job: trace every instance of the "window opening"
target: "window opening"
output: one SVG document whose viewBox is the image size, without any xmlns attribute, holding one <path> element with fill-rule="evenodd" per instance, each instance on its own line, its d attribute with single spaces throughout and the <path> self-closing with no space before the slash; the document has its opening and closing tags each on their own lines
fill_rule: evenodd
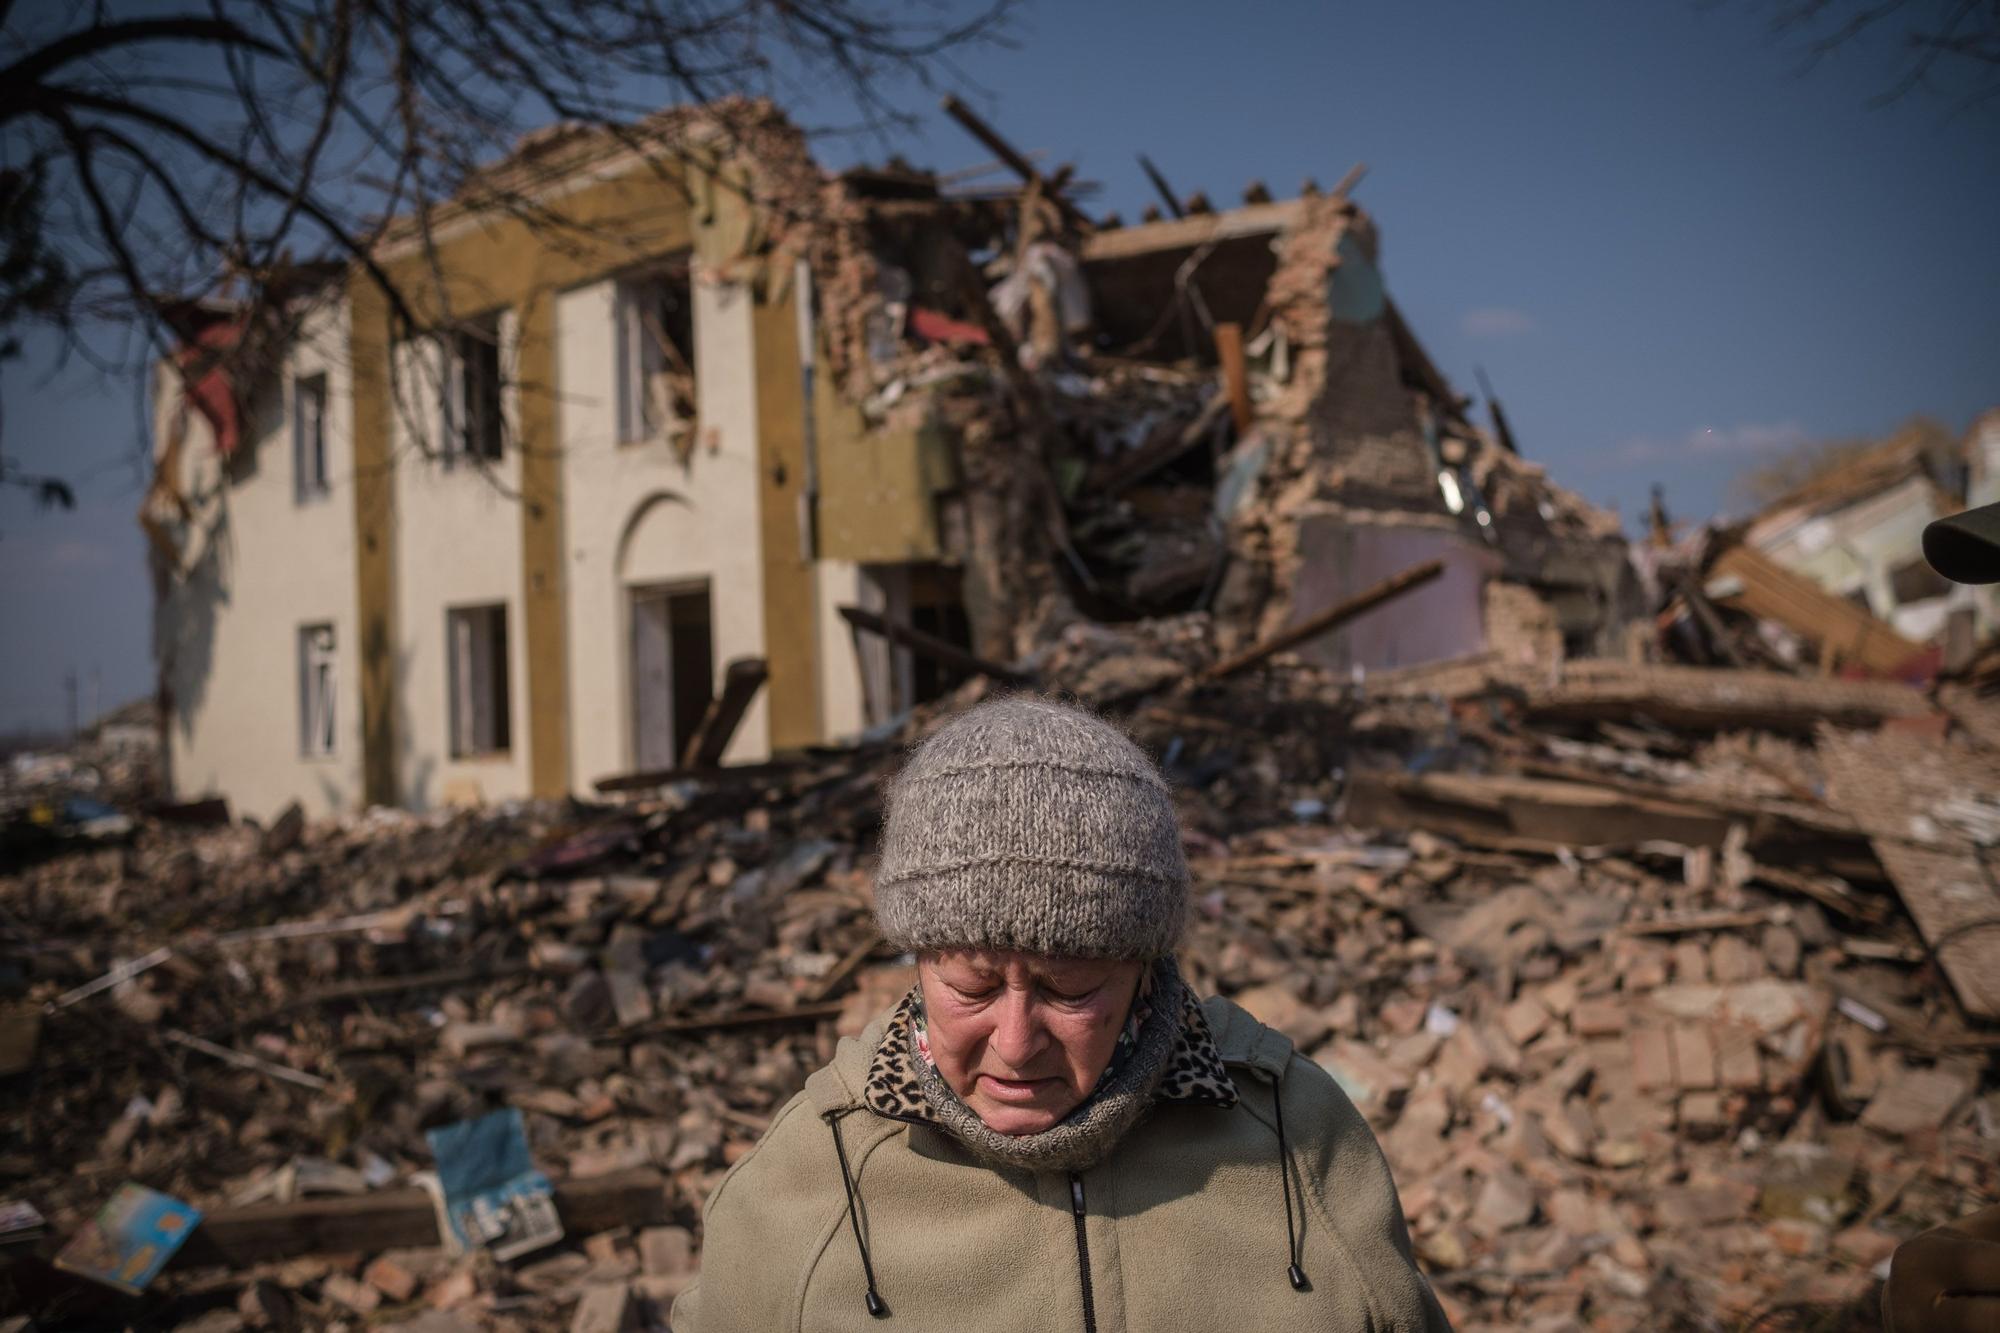
<svg viewBox="0 0 2000 1333">
<path fill-rule="evenodd" d="M 509 674 L 506 607 L 502 605 L 452 609 L 448 612 L 450 741 L 451 755 L 459 757 L 505 752 L 510 746 Z"/>
</svg>

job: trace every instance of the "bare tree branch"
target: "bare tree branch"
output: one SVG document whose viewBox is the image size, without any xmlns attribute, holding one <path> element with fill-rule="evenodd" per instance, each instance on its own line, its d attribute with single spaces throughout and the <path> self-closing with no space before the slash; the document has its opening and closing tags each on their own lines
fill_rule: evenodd
<svg viewBox="0 0 2000 1333">
<path fill-rule="evenodd" d="M 1770 30 L 1781 40 L 1799 42 L 1802 72 L 1837 54 L 1851 52 L 1878 40 L 1901 57 L 1900 68 L 1884 90 L 1868 100 L 1876 109 L 1902 99 L 1921 87 L 1930 87 L 1962 109 L 1978 105 L 2000 92 L 2000 4 L 1992 0 L 1759 0 L 1769 15 Z M 1950 86 L 1938 86 L 1938 78 L 1948 73 Z"/>
<path fill-rule="evenodd" d="M 864 129 L 904 123 L 890 96 L 894 85 L 929 85 L 955 51 L 1002 36 L 1014 0 L 953 12 L 889 0 L 185 0 L 163 15 L 151 0 L 108 0 L 31 14 L 0 0 L 0 245 L 0 357 L 20 330 L 40 322 L 65 333 L 67 354 L 102 364 L 102 340 L 76 331 L 111 318 L 138 334 L 124 356 L 157 357 L 185 330 L 164 314 L 226 301 L 245 329 L 286 331 L 300 270 L 325 257 L 344 261 L 382 293 L 397 342 L 456 326 L 459 316 L 438 259 L 436 223 L 470 207 L 521 220 L 558 248 L 604 242 L 536 192 L 536 155 L 560 162 L 569 135 L 597 136 L 684 190 L 689 166 L 708 169 L 740 147 L 749 122 L 725 115 L 701 118 L 703 144 L 671 142 L 658 113 L 789 87 L 859 110 Z M 408 244 L 421 261 L 391 270 L 381 258 L 385 243 Z M 757 199 L 787 226 L 799 199 Z M 423 424 L 411 420 L 417 450 L 430 451 Z"/>
</svg>

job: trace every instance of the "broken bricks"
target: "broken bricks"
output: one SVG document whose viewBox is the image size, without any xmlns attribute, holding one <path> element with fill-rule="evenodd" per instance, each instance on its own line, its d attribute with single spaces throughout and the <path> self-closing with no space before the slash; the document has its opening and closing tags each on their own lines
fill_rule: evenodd
<svg viewBox="0 0 2000 1333">
<path fill-rule="evenodd" d="M 1424 1260 L 1494 1284 L 1451 1288 L 1455 1298 L 1503 1326 L 1556 1296 L 1609 1326 L 1644 1326 L 1646 1283 L 1691 1274 L 1706 1299 L 1748 1297 L 1848 1265 L 1994 1181 L 1977 1066 L 1949 1044 L 1977 1039 L 1907 970 L 1818 898 L 1749 876 L 1727 903 L 1692 896 L 1685 845 L 1567 849 L 1520 838 L 1367 831 L 1328 821 L 1339 797 L 1299 723 L 1323 687 L 1275 661 L 1234 679 L 1230 708 L 1204 714 L 1166 684 L 1125 718 L 1138 737 L 1177 767 L 1198 883 L 1182 964 L 1195 988 L 1250 1004 L 1334 1072 L 1381 1135 Z M 483 1253 L 451 1265 L 405 1249 L 356 1254 L 279 1286 L 242 1264 L 252 1306 L 274 1294 L 359 1322 L 348 1300 L 455 1310 L 519 1300 L 518 1318 L 542 1329 L 590 1320 L 651 1319 L 696 1272 L 700 1200 L 843 1035 L 857 1033 L 908 989 L 914 969 L 879 949 L 868 916 L 867 852 L 882 754 L 705 786 L 586 818 L 613 831 L 593 837 L 546 810 L 457 815 L 435 826 L 383 813 L 368 830 L 312 828 L 291 863 L 327 856 L 356 896 L 326 903 L 324 921 L 215 955 L 154 929 L 149 898 L 124 892 L 110 940 L 80 959 L 46 958 L 41 1000 L 65 995 L 174 938 L 188 973 L 157 964 L 140 975 L 172 1026 L 206 1033 L 230 1020 L 214 996 L 284 997 L 283 1018 L 247 1023 L 223 1045 L 355 1089 L 369 1113 L 350 1120 L 338 1098 L 189 1051 L 186 1078 L 134 1087 L 91 1082 L 100 1111 L 60 1134 L 33 1120 L 31 1145 L 73 1163 L 107 1142 L 202 1203 L 267 1182 L 321 1177 L 315 1157 L 362 1181 L 370 1206 L 402 1195 L 410 1171 L 429 1164 L 420 1127 L 465 1121 L 498 1103 L 517 1108 L 536 1164 L 560 1191 L 653 1168 L 649 1213 L 580 1223 L 569 1239 L 502 1266 Z M 1761 1168 L 1794 1139 L 1837 1142 L 1849 1160 L 1867 1159 L 1832 1212 L 1769 1231 Z M 208 879 L 255 903 L 255 839 L 226 828 L 173 835 L 202 842 Z M 247 1097 L 259 1107 L 228 1143 L 255 1166 L 219 1180 L 178 1143 L 208 1144 L 214 1106 Z M 1080 638 L 1047 656 L 1051 679 L 1088 676 L 1122 639 Z M 37 1202 L 74 1215 L 84 1176 L 52 1169 L 31 1181 Z M 435 1209 L 420 1194 L 410 1212 L 385 1211 L 401 1246 L 436 1240 Z M 1882 882 L 1844 862 L 1836 902 L 1892 909 Z M 135 1050 L 153 1032 L 99 993 L 86 999 Z M 392 904 L 408 907 L 395 929 L 308 935 Z M 1385 704 L 1380 724 L 1337 712 L 1352 731 L 1420 725 Z M 1935 1145 L 1943 1165 L 1906 1178 L 1895 1167 Z M 1153 637 L 1149 659 L 1201 661 L 1169 638 Z M 1627 760 L 1655 740 L 1635 726 L 1615 744 Z M 68 1021 L 45 1014 L 41 1060 Z M 1672 924 L 1668 933 L 1615 934 L 1625 922 Z M 1726 850 L 1710 866 L 1711 893 L 1724 891 Z M 1850 1067 L 1838 1096 L 1826 1094 L 1836 1059 Z M 54 868 L 36 901 L 62 902 Z M 651 1015 L 613 985 L 642 986 Z M 1530 747 L 1569 738 L 1519 731 Z"/>
</svg>

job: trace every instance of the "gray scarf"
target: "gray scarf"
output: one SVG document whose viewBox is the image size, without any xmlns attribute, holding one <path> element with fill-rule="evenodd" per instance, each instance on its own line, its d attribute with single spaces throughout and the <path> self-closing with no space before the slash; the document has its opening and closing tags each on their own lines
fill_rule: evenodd
<svg viewBox="0 0 2000 1333">
<path fill-rule="evenodd" d="M 1086 1099 L 1053 1127 L 1035 1134 L 1015 1136 L 995 1132 L 958 1098 L 932 1064 L 911 1050 L 908 1057 L 933 1118 L 984 1163 L 1039 1172 L 1082 1172 L 1100 1163 L 1149 1108 L 1181 1035 L 1185 987 L 1170 955 L 1157 960 L 1149 1013 L 1139 1030 L 1137 1043 L 1121 1066 Z"/>
</svg>

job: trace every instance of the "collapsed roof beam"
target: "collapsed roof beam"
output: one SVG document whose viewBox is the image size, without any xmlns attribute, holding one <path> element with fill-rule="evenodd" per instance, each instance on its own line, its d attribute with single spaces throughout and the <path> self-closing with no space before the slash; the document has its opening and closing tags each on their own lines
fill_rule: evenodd
<svg viewBox="0 0 2000 1333">
<path fill-rule="evenodd" d="M 1495 435 L 1498 442 L 1506 451 L 1517 456 L 1520 452 L 1500 402 L 1482 367 L 1475 367 L 1476 376 L 1485 396 Z"/>
<path fill-rule="evenodd" d="M 1035 683 L 1032 676 L 975 655 L 949 642 L 904 623 L 851 605 L 837 607 L 839 613 L 853 628 L 877 635 L 964 675 L 984 675 L 1003 685 L 1024 686 Z"/>
<path fill-rule="evenodd" d="M 1062 195 L 1057 185 L 1039 172 L 1032 162 L 989 126 L 973 111 L 953 95 L 945 95 L 941 107 L 970 134 L 1025 181 L 1032 185 L 1039 185 L 1043 194 L 1053 202 L 1071 224 L 1087 235 L 1095 230 L 1095 224 Z"/>
<path fill-rule="evenodd" d="M 1171 215 L 1177 219 L 1185 216 L 1185 209 L 1159 170 L 1146 154 L 1138 153 L 1137 159 Z"/>
</svg>

